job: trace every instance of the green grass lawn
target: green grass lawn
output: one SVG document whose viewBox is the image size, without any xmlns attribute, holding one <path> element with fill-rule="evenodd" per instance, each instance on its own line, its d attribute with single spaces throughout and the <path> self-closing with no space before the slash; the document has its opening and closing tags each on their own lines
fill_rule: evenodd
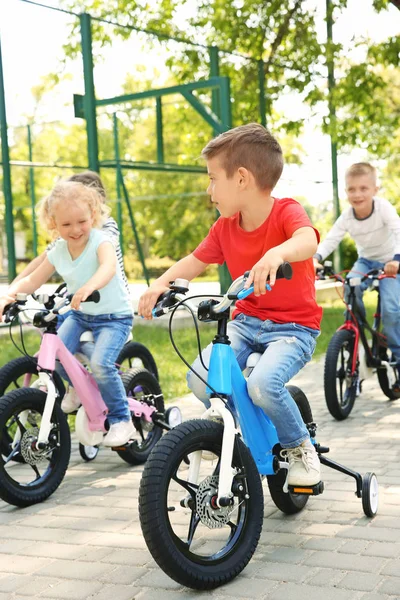
<svg viewBox="0 0 400 600">
<path fill-rule="evenodd" d="M 146 345 L 153 354 L 160 373 L 160 383 L 165 397 L 167 401 L 188 392 L 186 381 L 187 367 L 176 354 L 170 342 L 168 330 L 158 326 L 142 325 L 136 319 L 133 332 L 135 340 Z M 330 340 L 337 327 L 343 322 L 343 316 L 344 306 L 342 302 L 337 301 L 331 305 L 323 305 L 324 310 L 321 333 L 318 339 L 314 358 L 318 357 L 325 353 Z M 195 332 L 194 328 L 177 329 L 174 336 L 179 349 L 189 363 L 193 362 L 197 354 L 197 349 Z M 12 344 L 7 334 L 3 333 L 0 337 L 1 352 L 0 357 L 0 367 L 12 359 L 21 355 Z M 38 348 L 40 338 L 37 332 L 30 332 L 25 334 L 24 338 L 27 351 L 33 354 Z M 212 339 L 215 330 L 212 325 L 205 325 L 200 328 L 202 347 L 206 346 Z M 376 300 L 376 295 L 372 292 L 365 295 L 365 301 L 368 313 L 372 314 Z M 18 328 L 14 328 L 14 336 L 19 346 L 21 346 Z"/>
</svg>

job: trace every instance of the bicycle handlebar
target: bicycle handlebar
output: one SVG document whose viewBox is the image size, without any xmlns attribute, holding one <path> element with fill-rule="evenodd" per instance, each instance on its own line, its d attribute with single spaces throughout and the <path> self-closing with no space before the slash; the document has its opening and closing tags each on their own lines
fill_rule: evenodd
<svg viewBox="0 0 400 600">
<path fill-rule="evenodd" d="M 188 282 L 185 280 L 177 280 L 171 283 L 170 289 L 161 295 L 152 311 L 153 317 L 158 317 L 172 310 L 181 299 L 185 298 L 184 294 L 188 291 Z M 232 283 L 220 302 L 212 306 L 212 314 L 218 314 L 224 312 L 235 300 L 244 298 L 254 292 L 254 286 L 252 285 L 244 291 L 243 286 L 251 271 L 247 271 Z M 277 269 L 276 279 L 285 279 L 290 280 L 292 277 L 292 268 L 289 262 L 285 262 Z M 267 280 L 266 285 L 266 289 L 271 290 Z M 242 292 L 242 295 L 238 295 Z"/>
<path fill-rule="evenodd" d="M 360 284 L 368 279 L 375 280 L 379 280 L 388 277 L 394 277 L 394 276 L 385 274 L 383 269 L 377 268 L 372 269 L 367 272 L 363 274 L 361 273 L 350 278 L 344 277 L 339 273 L 334 273 L 331 261 L 326 261 L 323 268 L 316 269 L 316 274 L 320 280 L 321 279 L 332 278 L 341 283 L 345 285 L 349 285 L 353 287 Z M 354 283 L 357 279 L 360 283 Z M 398 271 L 400 274 L 400 266 Z M 351 282 L 354 280 L 353 285 Z"/>
<path fill-rule="evenodd" d="M 64 289 L 64 284 L 58 287 L 56 291 L 50 297 L 46 294 L 33 295 L 34 299 L 44 304 L 49 315 L 58 315 L 63 307 L 68 307 L 69 310 L 69 304 L 75 294 L 64 295 L 59 293 Z M 25 306 L 28 299 L 28 294 L 20 294 L 17 294 L 17 298 L 15 302 L 9 304 L 4 307 L 4 319 L 6 323 L 10 322 L 19 312 L 30 310 L 35 310 L 37 313 L 44 310 L 37 307 L 32 307 L 32 309 Z M 98 303 L 100 300 L 100 292 L 96 290 L 83 302 L 91 302 Z M 56 305 L 57 299 L 61 299 L 61 302 Z M 50 321 L 53 319 L 46 318 L 45 321 Z"/>
</svg>

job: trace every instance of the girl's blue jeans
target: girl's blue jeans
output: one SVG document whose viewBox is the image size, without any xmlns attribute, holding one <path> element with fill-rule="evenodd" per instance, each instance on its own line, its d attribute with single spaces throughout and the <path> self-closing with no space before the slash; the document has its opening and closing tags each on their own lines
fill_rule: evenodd
<svg viewBox="0 0 400 600">
<path fill-rule="evenodd" d="M 394 355 L 397 363 L 400 363 L 400 276 L 398 275 L 394 278 L 389 277 L 380 280 L 379 285 L 381 301 L 381 315 L 383 328 L 383 332 L 387 339 L 388 346 Z M 350 273 L 347 274 L 347 279 L 354 277 L 358 277 L 372 269 L 384 269 L 384 263 L 363 258 L 359 258 L 353 266 Z M 365 309 L 362 298 L 364 291 L 368 288 L 369 284 L 368 280 L 355 287 L 356 298 L 361 310 L 361 314 L 365 319 Z M 346 300 L 348 295 L 346 292 Z"/>
<path fill-rule="evenodd" d="M 262 353 L 262 356 L 247 380 L 247 387 L 249 395 L 254 404 L 260 406 L 275 425 L 281 445 L 286 448 L 299 446 L 302 442 L 309 438 L 309 434 L 296 404 L 285 386 L 288 382 L 311 358 L 316 346 L 316 339 L 320 332 L 294 323 L 279 324 L 268 320 L 264 321 L 240 313 L 235 319 L 228 324 L 228 334 L 237 360 L 241 370 L 245 370 L 247 358 L 254 352 Z M 199 399 L 209 406 L 209 401 L 205 386 L 190 370 L 187 376 L 188 386 Z M 207 375 L 198 356 L 192 366 L 206 381 Z M 208 368 L 212 345 L 211 343 L 202 353 L 203 360 Z"/>
<path fill-rule="evenodd" d="M 90 357 L 90 366 L 94 377 L 96 381 L 103 399 L 109 409 L 108 418 L 110 425 L 120 421 L 129 421 L 131 417 L 124 387 L 115 363 L 120 352 L 131 330 L 133 320 L 131 315 L 108 314 L 98 315 L 89 315 L 76 311 L 71 311 L 58 330 L 58 335 L 70 352 L 74 354 L 80 349 L 80 337 L 83 332 L 89 330 L 93 332 L 94 340 L 93 352 Z M 56 370 L 63 378 L 70 382 L 68 377 L 62 365 L 58 364 Z"/>
</svg>

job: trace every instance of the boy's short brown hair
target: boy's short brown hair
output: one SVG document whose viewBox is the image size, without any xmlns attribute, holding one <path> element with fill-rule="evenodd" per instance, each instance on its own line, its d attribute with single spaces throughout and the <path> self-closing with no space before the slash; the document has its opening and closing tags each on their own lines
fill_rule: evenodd
<svg viewBox="0 0 400 600">
<path fill-rule="evenodd" d="M 278 142 L 266 128 L 256 123 L 250 123 L 227 131 L 219 135 L 208 143 L 202 151 L 202 158 L 209 159 L 219 156 L 221 160 L 221 165 L 224 169 L 228 178 L 232 177 L 236 170 L 243 167 L 249 170 L 254 176 L 257 186 L 263 190 L 272 190 L 280 178 L 283 168 L 283 157 L 282 150 Z"/>
<path fill-rule="evenodd" d="M 376 183 L 377 174 L 375 167 L 369 163 L 364 162 L 360 162 L 352 165 L 346 170 L 345 174 L 345 178 L 356 176 L 369 175 L 373 178 Z"/>
</svg>

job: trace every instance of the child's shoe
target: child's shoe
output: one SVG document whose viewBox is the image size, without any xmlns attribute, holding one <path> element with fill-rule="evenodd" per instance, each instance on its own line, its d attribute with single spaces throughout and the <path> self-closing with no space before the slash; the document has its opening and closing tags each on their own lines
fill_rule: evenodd
<svg viewBox="0 0 400 600">
<path fill-rule="evenodd" d="M 111 424 L 110 428 L 108 432 L 105 436 L 103 440 L 103 445 L 109 447 L 115 447 L 123 445 L 127 443 L 131 438 L 135 432 L 135 428 L 132 421 L 122 421 Z"/>
<path fill-rule="evenodd" d="M 398 375 L 396 380 L 392 387 L 392 391 L 397 394 L 399 394 L 400 392 L 400 363 L 397 363 L 396 366 L 397 373 Z"/>
<path fill-rule="evenodd" d="M 396 380 L 392 387 L 392 391 L 397 394 L 399 394 L 400 392 L 400 379 L 396 379 Z"/>
<path fill-rule="evenodd" d="M 67 393 L 65 394 L 61 403 L 61 408 L 64 413 L 69 413 L 77 411 L 81 404 L 77 394 L 74 388 L 70 386 Z"/>
<path fill-rule="evenodd" d="M 289 466 L 287 480 L 287 485 L 294 486 L 312 486 L 317 484 L 321 481 L 320 462 L 316 451 L 310 440 L 306 440 L 303 444 L 297 447 L 283 449 L 281 452 L 282 457 L 288 458 Z"/>
</svg>

